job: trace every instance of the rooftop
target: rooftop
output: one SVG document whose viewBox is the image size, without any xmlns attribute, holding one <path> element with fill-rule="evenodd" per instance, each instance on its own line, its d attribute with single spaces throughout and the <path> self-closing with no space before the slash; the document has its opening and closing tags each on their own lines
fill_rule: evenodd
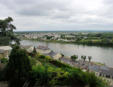
<svg viewBox="0 0 113 87">
<path fill-rule="evenodd" d="M 0 49 L 0 52 L 1 54 L 5 52 L 4 50 Z"/>
<path fill-rule="evenodd" d="M 3 50 L 11 50 L 13 49 L 9 46 L 0 46 L 0 49 Z"/>
<path fill-rule="evenodd" d="M 40 45 L 36 48 L 44 50 L 48 50 L 50 49 L 46 46 L 40 46 Z"/>
<path fill-rule="evenodd" d="M 56 54 L 58 54 L 53 51 L 51 51 L 48 55 L 52 57 L 56 55 Z"/>
<path fill-rule="evenodd" d="M 92 65 L 88 67 L 90 68 L 89 69 L 93 71 L 100 72 L 102 74 L 113 76 L 113 68 L 109 68 L 109 67 L 102 65 L 104 66 Z"/>
</svg>

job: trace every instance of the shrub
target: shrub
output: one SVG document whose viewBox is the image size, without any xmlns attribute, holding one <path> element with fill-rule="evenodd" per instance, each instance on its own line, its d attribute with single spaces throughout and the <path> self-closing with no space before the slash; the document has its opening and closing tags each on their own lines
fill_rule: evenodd
<svg viewBox="0 0 113 87">
<path fill-rule="evenodd" d="M 26 51 L 22 49 L 21 49 L 17 46 L 15 46 L 12 51 L 9 57 L 9 61 L 6 68 L 6 77 L 9 83 L 9 87 L 22 87 L 26 80 L 27 81 L 28 80 L 30 75 L 30 71 L 32 70 L 30 62 Z"/>
<path fill-rule="evenodd" d="M 78 56 L 76 55 L 72 55 L 74 56 L 71 56 L 72 61 L 76 61 L 78 58 Z"/>
</svg>

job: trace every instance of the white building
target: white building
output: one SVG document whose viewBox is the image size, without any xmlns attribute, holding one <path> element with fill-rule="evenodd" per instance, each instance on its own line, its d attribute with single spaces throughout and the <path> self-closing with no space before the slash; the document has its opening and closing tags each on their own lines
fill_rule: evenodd
<svg viewBox="0 0 113 87">
<path fill-rule="evenodd" d="M 0 46 L 0 58 L 4 58 L 2 57 L 8 58 L 12 49 L 12 47 L 8 46 Z"/>
</svg>

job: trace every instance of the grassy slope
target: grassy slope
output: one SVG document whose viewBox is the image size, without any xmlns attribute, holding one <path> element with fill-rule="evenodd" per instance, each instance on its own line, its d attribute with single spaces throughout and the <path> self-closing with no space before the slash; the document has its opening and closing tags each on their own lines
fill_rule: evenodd
<svg viewBox="0 0 113 87">
<path fill-rule="evenodd" d="M 78 87 L 87 87 L 85 86 L 90 87 L 107 87 L 105 82 L 101 80 L 101 79 L 97 77 L 92 73 L 84 72 L 77 68 L 72 67 L 66 64 L 61 63 L 60 61 L 55 60 L 51 59 L 53 58 L 42 56 L 43 55 L 36 57 L 37 62 L 38 60 L 38 65 L 33 65 L 33 77 L 32 75 L 33 80 L 31 80 L 35 82 L 35 85 L 45 85 L 51 87 L 53 87 L 57 85 L 60 86 L 58 85 L 62 86 L 75 87 L 75 86 Z"/>
</svg>

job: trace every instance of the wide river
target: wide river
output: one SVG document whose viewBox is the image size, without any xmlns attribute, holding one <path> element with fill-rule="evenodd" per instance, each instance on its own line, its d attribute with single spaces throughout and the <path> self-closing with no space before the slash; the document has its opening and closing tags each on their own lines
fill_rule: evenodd
<svg viewBox="0 0 113 87">
<path fill-rule="evenodd" d="M 21 43 L 23 45 L 31 45 L 36 46 L 36 47 L 40 45 L 47 46 L 52 50 L 58 53 L 62 53 L 66 56 L 70 56 L 75 54 L 78 55 L 79 59 L 81 56 L 81 55 L 92 56 L 92 61 L 103 63 L 107 65 L 108 66 L 113 67 L 113 48 L 111 47 L 106 47 L 92 46 L 87 46 L 72 44 L 68 44 L 56 43 L 48 42 L 50 43 L 38 41 L 23 40 L 22 40 Z"/>
</svg>

